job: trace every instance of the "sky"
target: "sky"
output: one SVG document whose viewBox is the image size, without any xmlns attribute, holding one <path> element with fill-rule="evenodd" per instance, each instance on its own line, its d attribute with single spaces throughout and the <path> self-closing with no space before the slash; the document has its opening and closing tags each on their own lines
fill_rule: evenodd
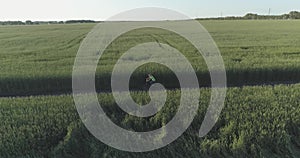
<svg viewBox="0 0 300 158">
<path fill-rule="evenodd" d="M 174 10 L 184 14 L 192 18 L 199 17 L 201 18 L 206 17 L 235 16 L 242 16 L 249 12 L 267 15 L 271 7 L 271 14 L 282 14 L 287 13 L 290 11 L 300 11 L 300 0 L 0 0 L 0 21 L 13 20 L 19 20 L 23 21 L 27 20 L 38 21 L 44 21 L 53 20 L 57 21 L 62 20 L 78 19 L 105 20 L 114 15 L 127 10 L 144 7 L 160 7 Z"/>
</svg>

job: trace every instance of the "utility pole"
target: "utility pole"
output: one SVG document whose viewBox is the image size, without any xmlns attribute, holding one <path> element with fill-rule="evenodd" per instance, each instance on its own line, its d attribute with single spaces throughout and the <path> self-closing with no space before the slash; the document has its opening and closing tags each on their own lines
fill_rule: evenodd
<svg viewBox="0 0 300 158">
<path fill-rule="evenodd" d="M 270 17 L 271 13 L 271 8 L 269 8 L 268 16 L 269 15 Z"/>
<path fill-rule="evenodd" d="M 225 21 L 225 17 L 223 17 L 223 12 L 221 12 L 221 19 L 224 19 Z"/>
</svg>

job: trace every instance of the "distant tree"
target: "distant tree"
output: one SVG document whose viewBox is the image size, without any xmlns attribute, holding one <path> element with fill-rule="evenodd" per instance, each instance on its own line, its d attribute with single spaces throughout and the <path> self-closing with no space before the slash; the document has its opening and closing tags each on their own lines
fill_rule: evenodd
<svg viewBox="0 0 300 158">
<path fill-rule="evenodd" d="M 2 24 L 0 25 L 23 25 L 26 24 L 21 21 L 4 21 L 0 23 Z"/>
<path fill-rule="evenodd" d="M 91 20 L 69 20 L 65 22 L 66 24 L 79 23 L 95 23 L 95 21 Z"/>
<path fill-rule="evenodd" d="M 41 23 L 37 21 L 34 21 L 33 24 L 35 25 L 39 25 Z"/>
<path fill-rule="evenodd" d="M 24 23 L 27 25 L 32 25 L 34 23 L 32 21 L 28 20 Z"/>
<path fill-rule="evenodd" d="M 245 19 L 258 19 L 258 14 L 249 13 L 245 15 L 244 18 Z"/>
<path fill-rule="evenodd" d="M 284 14 L 280 17 L 282 17 L 282 19 L 289 19 L 290 18 L 290 14 Z"/>
<path fill-rule="evenodd" d="M 293 19 L 300 19 L 300 12 L 295 11 L 291 11 L 289 14 L 290 18 Z"/>
<path fill-rule="evenodd" d="M 48 24 L 58 24 L 58 21 L 48 21 Z"/>
</svg>

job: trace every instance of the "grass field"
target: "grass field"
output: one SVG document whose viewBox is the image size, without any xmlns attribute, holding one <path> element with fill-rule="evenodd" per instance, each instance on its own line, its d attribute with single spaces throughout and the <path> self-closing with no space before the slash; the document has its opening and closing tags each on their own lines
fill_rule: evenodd
<svg viewBox="0 0 300 158">
<path fill-rule="evenodd" d="M 89 31 L 93 28 L 94 24 L 78 24 L 76 25 L 62 25 L 20 26 L 2 26 L 0 30 L 0 94 L 4 95 L 9 94 L 25 94 L 58 93 L 71 92 L 71 75 L 75 57 L 80 43 Z M 261 21 L 248 21 L 200 21 L 211 34 L 218 46 L 220 50 L 224 60 L 227 73 L 228 84 L 233 86 L 249 84 L 255 84 L 296 82 L 300 82 L 300 45 L 300 21 L 293 20 L 287 21 L 275 21 L 271 20 Z M 157 41 L 169 44 L 182 52 L 190 60 L 200 79 L 200 85 L 209 85 L 210 80 L 205 63 L 193 47 L 183 39 L 174 34 L 159 30 L 145 29 L 127 33 L 121 37 L 111 45 L 99 63 L 98 70 L 98 85 L 109 85 L 110 74 L 113 65 L 121 54 L 131 47 L 144 41 Z M 157 76 L 163 81 L 168 80 L 170 75 L 164 68 L 152 66 L 149 71 L 155 71 Z M 143 77 L 140 79 L 135 79 L 138 88 L 143 81 L 144 73 L 136 71 L 136 78 Z M 110 87 L 104 86 L 103 89 L 107 90 Z"/>
<path fill-rule="evenodd" d="M 80 122 L 71 96 L 67 95 L 63 96 L 50 96 L 18 98 L 0 98 L 1 105 L 0 112 L 1 123 L 0 132 L 0 157 L 21 157 L 19 156 L 39 157 L 108 157 L 218 157 L 300 157 L 300 110 L 299 105 L 300 89 L 299 85 L 287 86 L 282 85 L 278 86 L 231 88 L 229 89 L 224 109 L 216 125 L 210 133 L 203 138 L 198 138 L 198 131 L 205 113 L 210 94 L 209 89 L 201 89 L 201 94 L 198 113 L 189 129 L 177 140 L 164 148 L 150 152 L 143 153 L 136 153 L 122 152 L 107 146 L 101 143 L 90 134 Z M 128 130 L 146 131 L 160 127 L 171 119 L 176 111 L 176 106 L 179 102 L 180 91 L 168 91 L 171 99 L 167 101 L 162 110 L 154 116 L 144 119 L 136 118 L 125 113 L 117 106 L 111 94 L 109 93 L 99 95 L 99 101 L 103 106 L 109 117 L 120 126 Z M 148 95 L 144 92 L 135 92 L 132 97 L 140 99 L 139 103 Z"/>
<path fill-rule="evenodd" d="M 151 152 L 141 153 L 135 153 L 123 152 L 112 148 L 95 139 L 86 129 L 79 119 L 72 96 L 68 93 L 72 93 L 72 71 L 75 57 L 81 42 L 87 34 L 95 25 L 91 24 L 48 25 L 28 26 L 0 26 L 0 157 L 145 157 L 149 158 L 156 157 L 300 157 L 300 84 L 285 85 L 288 83 L 300 83 L 300 21 L 294 20 L 252 20 L 220 21 L 208 20 L 199 22 L 209 31 L 219 48 L 225 63 L 229 88 L 226 97 L 225 106 L 217 123 L 207 136 L 199 138 L 198 131 L 206 111 L 210 97 L 210 88 L 200 88 L 201 94 L 197 115 L 188 130 L 178 139 L 166 147 Z M 178 35 L 163 30 L 148 28 L 129 32 L 121 36 L 110 45 L 100 60 L 97 68 L 96 79 L 96 88 L 106 92 L 98 94 L 98 98 L 108 116 L 121 127 L 131 130 L 144 131 L 159 128 L 172 119 L 179 103 L 180 90 L 176 89 L 179 85 L 173 73 L 167 68 L 157 64 L 149 64 L 139 67 L 134 73 L 130 82 L 131 89 L 137 90 L 144 84 L 145 73 L 152 72 L 160 82 L 168 88 L 168 99 L 163 109 L 153 116 L 146 118 L 137 118 L 127 114 L 118 107 L 111 93 L 109 93 L 111 72 L 114 64 L 121 55 L 131 47 L 144 42 L 158 42 L 165 43 L 181 51 L 187 58 L 196 71 L 201 86 L 208 86 L 210 82 L 210 77 L 203 59 L 192 45 Z M 133 99 L 141 104 L 149 101 L 148 93 L 141 91 L 131 92 Z M 128 58 L 128 62 L 143 58 L 141 55 Z M 266 84 L 277 84 L 274 86 L 266 86 Z M 33 95 L 25 97 L 14 96 Z"/>
</svg>

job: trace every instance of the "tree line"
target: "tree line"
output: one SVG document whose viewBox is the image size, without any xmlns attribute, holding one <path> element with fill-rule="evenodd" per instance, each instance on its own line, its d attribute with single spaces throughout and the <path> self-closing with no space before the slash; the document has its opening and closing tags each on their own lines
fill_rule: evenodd
<svg viewBox="0 0 300 158">
<path fill-rule="evenodd" d="M 207 18 L 198 18 L 195 20 L 266 20 L 270 19 L 277 20 L 284 19 L 282 20 L 296 19 L 300 19 L 300 12 L 296 11 L 292 11 L 287 14 L 279 15 L 260 15 L 252 13 L 249 13 L 244 16 L 229 16 L 225 17 Z M 22 21 L 0 21 L 0 25 L 31 25 L 50 24 L 67 24 L 86 23 L 95 23 L 98 21 L 90 20 L 77 20 L 57 21 L 34 21 L 28 20 L 24 22 Z"/>
<path fill-rule="evenodd" d="M 33 25 L 50 24 L 66 24 L 83 23 L 96 23 L 96 21 L 90 20 L 75 20 L 59 21 L 34 21 L 28 20 L 24 22 L 22 21 L 0 21 L 0 25 Z"/>
<path fill-rule="evenodd" d="M 198 18 L 197 20 L 230 20 L 269 20 L 269 19 L 273 20 L 277 20 L 284 19 L 282 20 L 296 19 L 300 19 L 300 12 L 296 11 L 292 11 L 287 14 L 279 15 L 260 15 L 252 13 L 249 13 L 244 16 L 229 16 L 225 17 L 209 18 Z"/>
</svg>

